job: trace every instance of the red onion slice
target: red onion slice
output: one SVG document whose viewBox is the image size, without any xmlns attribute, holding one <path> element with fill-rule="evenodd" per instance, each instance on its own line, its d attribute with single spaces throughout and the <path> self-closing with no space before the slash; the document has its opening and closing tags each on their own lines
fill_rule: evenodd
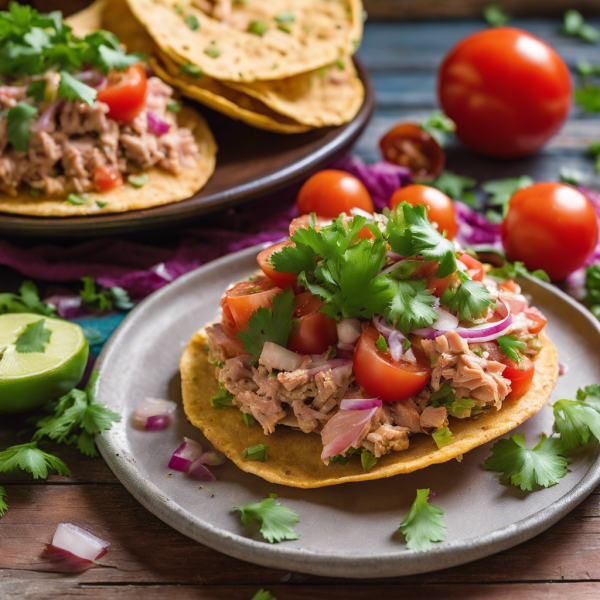
<svg viewBox="0 0 600 600">
<path fill-rule="evenodd" d="M 332 417 L 324 427 L 321 433 L 322 439 L 324 446 L 321 456 L 321 460 L 326 460 L 332 456 L 339 454 L 344 454 L 352 446 L 356 444 L 362 433 L 364 428 L 368 425 L 378 408 L 373 408 L 370 410 L 340 410 Z"/>
<path fill-rule="evenodd" d="M 345 410 L 368 410 L 382 406 L 382 400 L 378 398 L 372 398 L 370 399 L 343 399 L 340 404 L 340 409 Z"/>
<path fill-rule="evenodd" d="M 135 426 L 141 429 L 154 431 L 163 429 L 170 425 L 177 406 L 175 402 L 161 399 L 151 398 L 146 398 L 137 405 L 134 415 L 133 421 Z"/>
<path fill-rule="evenodd" d="M 203 463 L 201 458 L 199 458 L 191 464 L 187 473 L 192 477 L 201 481 L 215 481 L 216 477 L 212 473 Z"/>
<path fill-rule="evenodd" d="M 86 530 L 79 527 L 71 523 L 60 523 L 57 528 L 52 541 L 52 546 L 56 548 L 64 550 L 76 556 L 86 560 L 93 561 L 99 558 L 105 554 L 110 543 L 99 538 Z"/>
<path fill-rule="evenodd" d="M 192 464 L 199 459 L 203 452 L 202 447 L 196 442 L 187 438 L 184 438 L 184 443 L 179 446 L 172 456 L 168 464 L 168 468 L 178 471 L 184 472 L 188 472 Z"/>
<path fill-rule="evenodd" d="M 346 344 L 338 342 L 337 347 L 336 345 L 337 351 L 337 356 L 340 358 L 348 358 L 352 359 L 356 348 L 355 344 Z"/>
<path fill-rule="evenodd" d="M 148 111 L 147 118 L 148 130 L 152 133 L 157 136 L 161 136 L 168 132 L 170 128 L 169 124 L 152 113 Z"/>
</svg>

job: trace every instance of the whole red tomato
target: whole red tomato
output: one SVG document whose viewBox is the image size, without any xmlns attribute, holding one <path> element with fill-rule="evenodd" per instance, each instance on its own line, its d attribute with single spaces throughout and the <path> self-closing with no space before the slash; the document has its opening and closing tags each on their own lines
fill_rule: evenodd
<svg viewBox="0 0 600 600">
<path fill-rule="evenodd" d="M 469 147 L 484 154 L 497 157 L 517 157 L 531 154 L 545 144 L 560 128 L 567 116 L 571 103 L 572 92 L 569 71 L 563 60 L 549 45 L 527 32 L 512 28 L 494 28 L 475 33 L 459 42 L 447 55 L 438 73 L 438 95 L 445 112 L 456 124 L 458 137 Z"/>
<path fill-rule="evenodd" d="M 510 201 L 507 214 L 501 226 L 501 237 L 509 261 L 523 261 L 529 270 L 544 269 L 553 281 L 561 280 L 584 264 L 586 259 L 596 246 L 598 239 L 598 222 L 593 206 L 585 196 L 573 187 L 558 183 L 539 183 L 516 192 Z"/>
<path fill-rule="evenodd" d="M 358 208 L 373 214 L 374 206 L 370 194 L 364 185 L 359 179 L 344 171 L 330 169 L 320 171 L 310 177 L 302 186 L 297 196 L 296 203 L 300 214 L 316 213 L 319 217 L 336 218 L 343 212 L 349 214 L 352 208 Z"/>
</svg>

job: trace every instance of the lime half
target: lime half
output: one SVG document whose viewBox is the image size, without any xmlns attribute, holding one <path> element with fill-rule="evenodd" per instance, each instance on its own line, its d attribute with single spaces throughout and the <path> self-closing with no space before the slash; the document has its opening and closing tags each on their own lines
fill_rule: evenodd
<svg viewBox="0 0 600 600">
<path fill-rule="evenodd" d="M 55 399 L 65 394 L 78 384 L 82 377 L 86 366 L 89 350 L 87 341 L 81 327 L 70 322 L 34 314 L 17 313 L 0 316 L 0 414 L 23 412 L 38 407 L 47 401 Z M 29 325 L 44 319 L 45 334 L 42 339 L 43 343 L 37 345 L 37 351 L 18 351 L 17 342 Z"/>
</svg>

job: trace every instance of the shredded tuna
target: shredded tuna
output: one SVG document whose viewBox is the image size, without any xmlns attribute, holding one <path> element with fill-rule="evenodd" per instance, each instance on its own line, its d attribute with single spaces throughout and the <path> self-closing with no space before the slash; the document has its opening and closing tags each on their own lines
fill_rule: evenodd
<svg viewBox="0 0 600 600">
<path fill-rule="evenodd" d="M 377 459 L 390 451 L 401 451 L 407 449 L 409 445 L 409 435 L 410 431 L 407 427 L 394 426 L 387 424 L 383 424 L 374 431 L 368 434 L 362 445 L 372 452 Z"/>
<path fill-rule="evenodd" d="M 251 414 L 261 425 L 265 434 L 269 434 L 274 432 L 276 423 L 287 416 L 280 403 L 277 399 L 266 398 L 250 391 L 245 390 L 239 392 L 234 398 L 233 403 L 240 408 L 243 412 Z"/>
</svg>

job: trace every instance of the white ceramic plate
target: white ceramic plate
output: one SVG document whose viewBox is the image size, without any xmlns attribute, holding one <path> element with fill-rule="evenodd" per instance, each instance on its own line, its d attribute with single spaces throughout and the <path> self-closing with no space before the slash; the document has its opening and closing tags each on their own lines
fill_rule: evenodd
<svg viewBox="0 0 600 600">
<path fill-rule="evenodd" d="M 492 443 L 466 454 L 462 463 L 453 461 L 389 479 L 307 490 L 275 485 L 242 471 L 230 463 L 214 469 L 219 481 L 200 484 L 181 473 L 170 473 L 166 464 L 184 435 L 203 441 L 200 431 L 189 425 L 181 408 L 175 424 L 160 433 L 134 430 L 130 419 L 137 403 L 147 396 L 171 399 L 181 403 L 178 361 L 193 332 L 218 315 L 220 297 L 230 283 L 241 280 L 256 269 L 255 257 L 260 248 L 254 247 L 213 262 L 182 277 L 143 301 L 125 320 L 109 341 L 99 360 L 99 400 L 122 415 L 122 421 L 97 441 L 110 468 L 139 502 L 159 518 L 187 536 L 234 557 L 275 568 L 338 577 L 385 577 L 420 573 L 462 564 L 517 545 L 548 528 L 589 495 L 600 480 L 600 462 L 597 447 L 579 456 L 559 485 L 528 494 L 500 484 L 497 475 L 482 468 Z M 559 351 L 559 360 L 568 367 L 551 396 L 551 401 L 574 397 L 578 387 L 599 381 L 600 329 L 598 322 L 577 303 L 554 287 L 535 280 L 522 280 L 522 286 L 548 318 L 547 332 Z M 397 527 L 409 508 L 418 488 L 430 488 L 436 492 L 434 503 L 446 511 L 447 540 L 424 554 L 407 550 Z M 299 540 L 273 544 L 265 543 L 255 529 L 243 527 L 231 507 L 265 498 L 271 493 L 278 493 L 280 502 L 300 513 Z M 530 445 L 544 432 L 550 434 L 553 420 L 551 407 L 547 406 L 515 431 L 524 433 Z"/>
</svg>

